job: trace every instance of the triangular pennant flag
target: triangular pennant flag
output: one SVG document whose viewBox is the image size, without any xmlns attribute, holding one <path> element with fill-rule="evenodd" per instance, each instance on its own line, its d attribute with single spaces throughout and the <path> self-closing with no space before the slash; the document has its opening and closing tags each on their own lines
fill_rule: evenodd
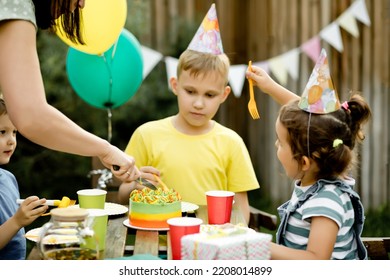
<svg viewBox="0 0 390 280">
<path fill-rule="evenodd" d="M 255 62 L 251 64 L 253 65 L 261 68 L 268 74 L 270 74 L 269 63 L 268 61 L 259 61 L 261 62 Z"/>
<path fill-rule="evenodd" d="M 203 20 L 195 35 L 189 45 L 188 49 L 200 52 L 213 54 L 218 55 L 223 53 L 223 49 L 218 20 L 216 11 L 215 4 L 212 4 L 207 14 Z"/>
<path fill-rule="evenodd" d="M 285 64 L 281 55 L 280 55 L 269 60 L 269 67 L 271 71 L 279 82 L 283 85 L 285 86 L 287 84 L 288 76 L 287 70 Z"/>
<path fill-rule="evenodd" d="M 299 103 L 299 107 L 303 110 L 311 113 L 322 114 L 330 113 L 340 109 L 340 105 L 339 98 L 333 84 L 329 68 L 327 55 L 325 49 L 322 49 L 321 53 L 313 70 L 310 77 L 308 82 L 302 95 Z"/>
<path fill-rule="evenodd" d="M 340 26 L 355 37 L 359 37 L 359 32 L 358 27 L 356 21 L 351 12 L 347 10 L 339 17 L 337 21 Z"/>
<path fill-rule="evenodd" d="M 154 50 L 144 46 L 141 46 L 141 50 L 143 59 L 144 66 L 143 71 L 143 79 L 145 79 L 148 75 L 154 68 L 158 62 L 162 59 L 163 55 L 160 53 Z"/>
<path fill-rule="evenodd" d="M 315 36 L 300 46 L 301 50 L 310 58 L 315 62 L 319 56 L 321 51 L 320 38 L 319 36 Z"/>
<path fill-rule="evenodd" d="M 229 71 L 229 83 L 235 97 L 239 98 L 241 96 L 242 90 L 245 80 L 245 75 L 247 67 L 247 65 L 239 64 L 241 65 L 236 65 L 230 66 Z"/>
<path fill-rule="evenodd" d="M 298 80 L 299 74 L 299 58 L 300 52 L 298 48 L 295 48 L 283 54 L 282 57 L 283 60 L 285 65 L 286 65 L 287 71 L 294 80 Z"/>
<path fill-rule="evenodd" d="M 170 85 L 169 81 L 171 77 L 176 77 L 177 79 L 177 72 L 178 60 L 177 58 L 169 57 L 165 57 L 166 68 L 168 81 L 168 87 L 171 88 Z"/>
<path fill-rule="evenodd" d="M 370 17 L 369 17 L 365 2 L 365 0 L 357 0 L 351 5 L 349 9 L 352 14 L 361 22 L 366 25 L 369 26 L 371 25 Z"/>
<path fill-rule="evenodd" d="M 321 38 L 326 41 L 336 49 L 340 52 L 343 52 L 343 45 L 340 30 L 338 25 L 334 22 L 333 22 L 322 30 L 321 29 L 320 36 Z"/>
</svg>

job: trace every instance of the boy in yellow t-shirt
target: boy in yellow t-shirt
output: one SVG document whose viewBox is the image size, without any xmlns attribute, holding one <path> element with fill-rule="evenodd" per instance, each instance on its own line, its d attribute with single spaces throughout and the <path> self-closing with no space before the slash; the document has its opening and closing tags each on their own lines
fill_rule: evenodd
<svg viewBox="0 0 390 280">
<path fill-rule="evenodd" d="M 142 173 L 142 177 L 156 183 L 153 174 L 160 176 L 167 186 L 178 191 L 184 201 L 206 206 L 206 199 L 205 192 L 209 190 L 227 190 L 235 192 L 235 203 L 241 210 L 247 222 L 249 221 L 249 206 L 247 192 L 260 187 L 254 171 L 248 151 L 242 139 L 237 133 L 213 120 L 221 104 L 227 99 L 231 90 L 228 85 L 228 75 L 230 63 L 228 57 L 223 53 L 221 44 L 203 48 L 198 41 L 193 40 L 187 50 L 183 52 L 179 59 L 177 70 L 177 77 L 170 78 L 170 83 L 173 93 L 177 96 L 179 112 L 175 115 L 167 118 L 146 123 L 137 128 L 129 142 L 125 152 L 134 156 Z M 127 182 L 120 185 L 118 197 L 120 203 L 127 204 L 131 190 L 137 187 L 136 182 Z M 210 37 L 220 36 L 211 30 L 200 30 Z"/>
</svg>

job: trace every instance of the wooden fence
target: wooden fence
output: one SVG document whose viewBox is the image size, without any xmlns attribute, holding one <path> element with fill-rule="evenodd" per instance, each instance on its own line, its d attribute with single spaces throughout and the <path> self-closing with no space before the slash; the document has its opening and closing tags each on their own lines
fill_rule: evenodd
<svg viewBox="0 0 390 280">
<path fill-rule="evenodd" d="M 141 43 L 166 55 L 178 55 L 182 50 L 172 50 L 172 46 L 181 45 L 185 49 L 194 34 L 190 33 L 183 37 L 183 30 L 190 26 L 194 32 L 213 2 L 216 6 L 225 53 L 230 57 L 232 64 L 247 64 L 248 60 L 257 61 L 264 61 L 297 47 L 317 35 L 326 26 L 332 22 L 352 4 L 352 0 L 187 0 L 165 0 L 129 1 L 143 9 L 142 16 L 148 20 L 143 33 L 138 35 Z M 333 79 L 342 101 L 348 98 L 350 89 L 361 91 L 364 97 L 368 100 L 373 112 L 373 118 L 367 127 L 365 141 L 359 149 L 359 165 L 354 175 L 357 180 L 357 189 L 366 208 L 375 208 L 390 202 L 390 133 L 389 129 L 390 113 L 389 83 L 390 61 L 390 0 L 366 0 L 366 5 L 371 22 L 370 27 L 358 22 L 359 36 L 355 37 L 341 29 L 341 33 L 344 49 L 341 53 L 323 40 L 320 44 L 327 50 Z M 292 182 L 283 175 L 284 173 L 277 159 L 274 146 L 275 138 L 274 126 L 279 106 L 263 93 L 256 89 L 256 97 L 261 120 L 252 120 L 247 110 L 248 90 L 246 85 L 239 99 L 231 95 L 221 108 L 216 120 L 238 132 L 243 138 L 249 149 L 263 192 L 269 194 L 275 205 L 289 198 L 292 190 Z M 286 87 L 300 95 L 315 63 L 303 53 L 300 58 L 299 80 L 289 79 Z"/>
</svg>

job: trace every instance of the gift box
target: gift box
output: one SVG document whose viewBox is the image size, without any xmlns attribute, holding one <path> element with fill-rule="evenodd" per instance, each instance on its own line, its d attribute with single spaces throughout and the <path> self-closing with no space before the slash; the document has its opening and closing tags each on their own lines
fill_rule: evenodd
<svg viewBox="0 0 390 280">
<path fill-rule="evenodd" d="M 181 239 L 181 260 L 242 260 L 246 259 L 251 260 L 265 260 L 270 259 L 270 243 L 273 235 L 257 232 L 245 226 L 238 225 L 227 224 L 223 225 L 201 225 L 200 233 L 187 235 Z"/>
</svg>

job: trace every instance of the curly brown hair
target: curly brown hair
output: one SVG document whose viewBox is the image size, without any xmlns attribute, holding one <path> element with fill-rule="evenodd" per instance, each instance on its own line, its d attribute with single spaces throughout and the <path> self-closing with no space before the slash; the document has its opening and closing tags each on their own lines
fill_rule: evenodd
<svg viewBox="0 0 390 280">
<path fill-rule="evenodd" d="M 340 109 L 334 112 L 326 114 L 314 114 L 301 110 L 298 106 L 298 99 L 283 106 L 279 113 L 279 121 L 288 131 L 288 141 L 291 147 L 294 159 L 299 163 L 302 157 L 306 156 L 314 160 L 318 166 L 317 179 L 333 179 L 338 177 L 351 167 L 353 160 L 353 152 L 356 142 L 364 139 L 362 127 L 371 117 L 371 112 L 370 108 L 362 96 L 355 91 L 351 96 L 350 100 Z M 343 140 L 340 145 L 333 145 L 336 139 Z"/>
</svg>

